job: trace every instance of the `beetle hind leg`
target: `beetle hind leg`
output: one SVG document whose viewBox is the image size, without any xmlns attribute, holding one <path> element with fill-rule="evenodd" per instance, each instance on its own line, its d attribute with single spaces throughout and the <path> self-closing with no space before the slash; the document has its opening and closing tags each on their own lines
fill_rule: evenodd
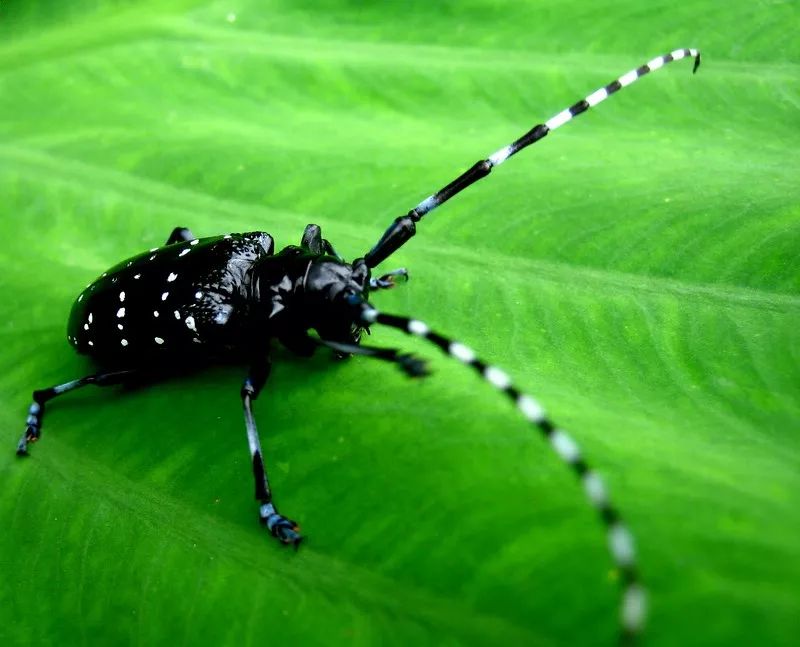
<svg viewBox="0 0 800 647">
<path fill-rule="evenodd" d="M 58 396 L 71 391 L 88 385 L 107 386 L 118 384 L 130 378 L 137 371 L 129 370 L 124 370 L 91 375 L 44 389 L 34 391 L 32 395 L 33 402 L 29 408 L 26 423 L 26 429 L 17 445 L 16 453 L 20 456 L 28 456 L 28 445 L 40 440 L 42 421 L 45 409 L 45 403 Z"/>
</svg>

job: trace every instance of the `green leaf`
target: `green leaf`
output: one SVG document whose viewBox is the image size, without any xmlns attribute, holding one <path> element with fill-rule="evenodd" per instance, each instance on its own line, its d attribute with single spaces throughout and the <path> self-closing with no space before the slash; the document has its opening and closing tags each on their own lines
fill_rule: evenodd
<svg viewBox="0 0 800 647">
<path fill-rule="evenodd" d="M 371 341 L 431 357 L 435 375 L 417 382 L 365 357 L 334 363 L 326 352 L 308 361 L 279 352 L 273 377 L 255 408 L 279 509 L 300 522 L 308 540 L 296 554 L 283 549 L 259 527 L 238 394 L 244 367 L 223 367 L 140 390 L 89 389 L 55 401 L 29 461 L 13 456 L 32 390 L 89 373 L 92 365 L 67 347 L 64 328 L 71 303 L 86 283 L 123 258 L 162 243 L 176 224 L 202 235 L 265 229 L 282 245 L 298 243 L 304 225 L 315 221 L 345 257 L 363 256 L 392 220 L 480 159 L 624 72 L 675 47 L 700 47 L 705 61 L 695 77 L 688 62 L 677 62 L 626 89 L 522 153 L 421 222 L 418 235 L 386 264 L 410 268 L 410 284 L 374 298 L 381 310 L 418 317 L 502 367 L 573 435 L 601 474 L 635 536 L 651 609 L 648 635 L 652 644 L 792 644 L 800 630 L 799 447 L 800 226 L 797 5 L 790 3 L 487 2 L 348 3 L 77 0 L 71 3 L 7 2 L 0 7 L 0 261 L 0 423 L 2 430 L 0 520 L 0 643 L 5 644 L 265 644 L 537 644 L 610 643 L 616 634 L 620 593 L 602 528 L 569 471 L 512 408 L 486 384 L 418 341 L 376 327 Z"/>
</svg>

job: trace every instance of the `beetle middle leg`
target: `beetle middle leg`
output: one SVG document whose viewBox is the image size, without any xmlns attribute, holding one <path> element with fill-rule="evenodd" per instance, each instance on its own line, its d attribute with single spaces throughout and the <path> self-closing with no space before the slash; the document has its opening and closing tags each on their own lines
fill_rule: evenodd
<svg viewBox="0 0 800 647">
<path fill-rule="evenodd" d="M 296 549 L 302 540 L 297 523 L 279 514 L 276 509 L 272 499 L 272 494 L 269 484 L 258 432 L 252 410 L 252 402 L 258 395 L 268 379 L 271 369 L 271 361 L 268 357 L 254 364 L 242 387 L 241 392 L 247 436 L 252 460 L 252 465 L 255 482 L 255 497 L 260 503 L 259 515 L 260 521 L 269 530 L 271 534 L 284 544 L 293 545 Z"/>
<path fill-rule="evenodd" d="M 188 228 L 182 227 L 176 227 L 172 232 L 166 241 L 165 245 L 169 245 L 180 242 L 185 242 L 193 240 L 196 238 Z"/>
<path fill-rule="evenodd" d="M 122 370 L 91 375 L 47 388 L 34 391 L 32 395 L 33 402 L 30 406 L 26 429 L 17 446 L 17 455 L 24 456 L 28 454 L 28 445 L 39 440 L 41 433 L 42 421 L 44 414 L 46 402 L 60 395 L 88 385 L 103 386 L 117 385 L 126 381 L 139 372 L 134 370 Z"/>
</svg>

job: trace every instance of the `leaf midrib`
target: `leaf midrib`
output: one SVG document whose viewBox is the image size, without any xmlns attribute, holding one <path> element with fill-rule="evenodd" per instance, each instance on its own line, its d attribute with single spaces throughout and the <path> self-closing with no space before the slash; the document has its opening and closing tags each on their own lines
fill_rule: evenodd
<svg viewBox="0 0 800 647">
<path fill-rule="evenodd" d="M 420 252 L 444 256 L 467 265 L 490 267 L 494 273 L 506 273 L 506 279 L 512 281 L 521 275 L 559 284 L 590 286 L 592 290 L 602 287 L 611 287 L 624 292 L 644 294 L 658 297 L 664 294 L 676 297 L 783 312 L 800 308 L 800 296 L 732 285 L 705 284 L 644 274 L 637 274 L 594 268 L 563 262 L 533 260 L 484 249 L 478 253 L 451 240 L 447 247 L 414 240 Z M 0 155 L 37 167 L 37 177 L 52 181 L 56 175 L 71 183 L 79 182 L 93 188 L 103 186 L 123 195 L 134 196 L 141 204 L 141 196 L 160 206 L 195 214 L 199 212 L 230 216 L 255 223 L 268 222 L 271 214 L 279 215 L 282 222 L 296 222 L 299 231 L 309 217 L 300 213 L 222 199 L 209 194 L 176 187 L 122 171 L 110 170 L 61 156 L 12 146 L 0 145 Z M 353 241 L 365 240 L 364 227 L 338 221 L 335 228 Z M 38 173 L 45 168 L 48 173 Z M 93 270 L 104 268 L 86 267 Z"/>
</svg>

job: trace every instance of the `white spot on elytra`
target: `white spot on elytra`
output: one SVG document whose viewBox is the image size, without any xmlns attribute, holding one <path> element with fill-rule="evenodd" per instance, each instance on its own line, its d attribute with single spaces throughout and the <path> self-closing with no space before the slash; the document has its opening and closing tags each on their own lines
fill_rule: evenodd
<svg viewBox="0 0 800 647">
<path fill-rule="evenodd" d="M 159 313 L 156 309 L 153 313 L 153 315 L 156 319 L 157 318 L 159 317 Z"/>
<path fill-rule="evenodd" d="M 164 342 L 163 338 L 158 337 L 154 337 L 154 341 L 158 344 L 160 345 L 164 343 Z"/>
<path fill-rule="evenodd" d="M 154 255 L 150 256 L 148 260 L 151 261 L 155 259 L 156 257 L 155 253 Z"/>
<path fill-rule="evenodd" d="M 124 328 L 123 326 L 120 322 L 118 325 L 117 323 L 117 327 L 121 332 Z"/>
<path fill-rule="evenodd" d="M 201 291 L 197 291 L 195 294 L 195 298 L 198 299 L 200 299 L 202 297 L 202 293 Z"/>
<path fill-rule="evenodd" d="M 140 272 L 139 274 L 138 272 L 133 278 L 138 280 L 141 276 Z"/>
<path fill-rule="evenodd" d="M 195 322 L 194 318 L 192 316 L 188 316 L 185 320 L 185 323 L 187 327 L 191 330 L 196 331 Z"/>
<path fill-rule="evenodd" d="M 164 301 L 168 298 L 169 292 L 163 292 L 161 296 L 161 300 Z"/>
<path fill-rule="evenodd" d="M 180 252 L 178 256 L 181 257 L 187 254 L 191 251 L 191 249 L 187 247 Z"/>
<path fill-rule="evenodd" d="M 88 318 L 88 323 L 92 323 L 93 321 L 93 314 L 91 313 L 89 313 Z"/>
<path fill-rule="evenodd" d="M 128 346 L 128 341 L 125 339 L 121 339 L 120 342 L 123 347 L 124 347 Z"/>
<path fill-rule="evenodd" d="M 117 315 L 115 315 L 119 318 L 121 318 L 125 316 L 126 311 L 125 307 L 120 307 L 117 312 Z"/>
<path fill-rule="evenodd" d="M 181 316 L 179 311 L 177 310 L 175 310 L 174 313 L 175 318 L 178 320 L 180 320 Z"/>
<path fill-rule="evenodd" d="M 168 276 L 167 280 L 168 282 L 172 282 L 176 279 L 178 275 L 175 273 L 170 273 Z"/>
<path fill-rule="evenodd" d="M 94 346 L 93 341 L 89 340 L 88 343 L 89 346 L 93 346 L 93 344 Z"/>
<path fill-rule="evenodd" d="M 227 240 L 232 238 L 231 234 L 227 234 L 223 236 L 223 239 Z"/>
<path fill-rule="evenodd" d="M 221 325 L 226 323 L 230 317 L 233 308 L 229 305 L 225 304 L 220 309 L 215 316 L 214 320 L 216 323 Z"/>
<path fill-rule="evenodd" d="M 107 272 L 104 272 L 102 275 L 102 277 L 106 277 L 107 276 Z"/>
<path fill-rule="evenodd" d="M 197 239 L 195 239 L 190 242 L 191 247 L 197 244 L 198 244 L 199 240 Z"/>
<path fill-rule="evenodd" d="M 81 294 L 78 298 L 78 302 L 81 302 L 84 296 L 84 294 Z"/>
<path fill-rule="evenodd" d="M 88 324 L 84 324 L 83 328 L 88 331 L 89 330 L 89 326 Z"/>
<path fill-rule="evenodd" d="M 120 302 L 124 302 L 125 298 L 125 292 L 123 291 L 121 291 L 119 295 L 119 298 Z"/>
</svg>

